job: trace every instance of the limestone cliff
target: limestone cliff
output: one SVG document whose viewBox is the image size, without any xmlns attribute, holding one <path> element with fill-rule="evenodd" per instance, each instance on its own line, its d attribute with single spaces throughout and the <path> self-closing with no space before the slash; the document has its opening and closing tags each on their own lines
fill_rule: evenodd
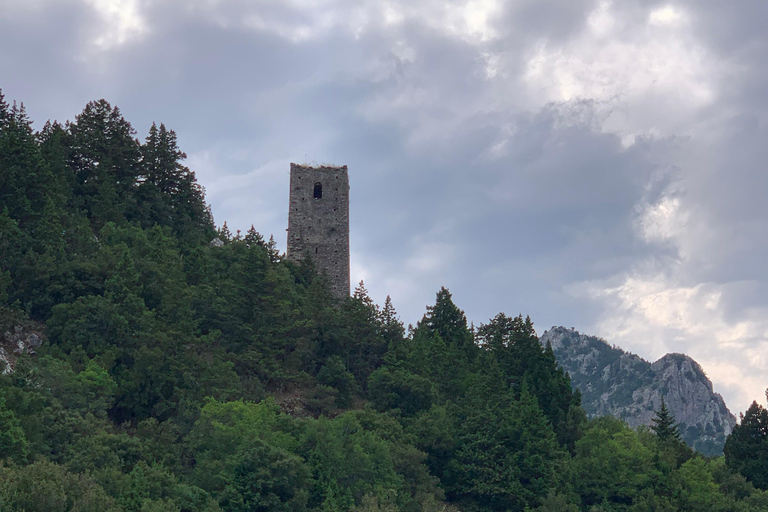
<svg viewBox="0 0 768 512">
<path fill-rule="evenodd" d="M 712 383 L 697 362 L 684 354 L 668 354 L 653 363 L 611 345 L 602 339 L 562 327 L 554 327 L 539 338 L 544 345 L 549 342 L 560 365 L 570 374 L 573 386 L 581 391 L 583 406 L 590 417 L 611 415 L 622 418 L 632 427 L 650 424 L 656 410 L 660 407 L 662 395 L 678 422 L 685 441 L 702 453 L 712 455 L 721 453 L 725 439 L 736 423 L 736 419 L 727 408 L 721 395 L 713 391 Z"/>
</svg>

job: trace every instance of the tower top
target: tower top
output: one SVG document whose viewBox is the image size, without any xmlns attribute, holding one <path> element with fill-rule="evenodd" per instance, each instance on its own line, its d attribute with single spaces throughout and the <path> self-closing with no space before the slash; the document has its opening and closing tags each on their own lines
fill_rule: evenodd
<svg viewBox="0 0 768 512">
<path fill-rule="evenodd" d="M 338 166 L 334 165 L 330 165 L 322 164 L 318 165 L 302 164 L 290 163 L 291 171 L 298 170 L 304 170 L 327 171 L 334 171 L 347 170 L 347 165 Z"/>
</svg>

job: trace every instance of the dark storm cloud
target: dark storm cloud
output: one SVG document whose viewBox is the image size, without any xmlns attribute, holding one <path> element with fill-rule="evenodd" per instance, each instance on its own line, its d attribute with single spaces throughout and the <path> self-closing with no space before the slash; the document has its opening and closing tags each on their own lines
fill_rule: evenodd
<svg viewBox="0 0 768 512">
<path fill-rule="evenodd" d="M 84 27 L 93 26 L 96 17 L 92 11 L 83 7 L 79 2 L 58 2 L 37 6 L 32 3 L 25 6 L 13 1 L 0 1 L 0 85 L 6 97 L 26 102 L 38 129 L 47 118 L 57 118 L 63 121 L 77 113 L 97 92 L 88 76 L 80 71 L 79 51 L 85 43 L 86 35 Z"/>
<path fill-rule="evenodd" d="M 68 36 L 63 38 L 70 75 L 84 77 L 94 90 L 109 92 L 142 134 L 151 121 L 162 121 L 178 131 L 194 162 L 206 163 L 199 173 L 210 194 L 218 222 L 229 219 L 234 228 L 245 229 L 251 220 L 265 232 L 275 232 L 282 245 L 282 189 L 288 160 L 344 161 L 352 170 L 354 208 L 353 231 L 361 258 L 392 272 L 411 259 L 413 275 L 404 278 L 424 284 L 414 296 L 398 297 L 408 320 L 416 320 L 438 286 L 446 284 L 469 301 L 464 306 L 482 320 L 495 313 L 494 293 L 484 294 L 483 272 L 465 274 L 458 268 L 502 268 L 512 260 L 522 270 L 508 274 L 507 279 L 527 278 L 526 286 L 515 286 L 514 307 L 527 310 L 526 302 L 559 279 L 586 279 L 621 267 L 637 245 L 631 235 L 632 208 L 648 178 L 649 166 L 642 150 L 623 151 L 616 136 L 595 134 L 591 127 L 578 122 L 562 129 L 556 124 L 573 116 L 569 109 L 590 111 L 590 104 L 527 113 L 505 107 L 499 112 L 485 102 L 495 86 L 486 79 L 483 49 L 454 33 L 445 33 L 416 16 L 394 27 L 368 20 L 358 34 L 338 20 L 332 29 L 316 28 L 315 14 L 302 12 L 282 3 L 229 2 L 213 8 L 205 4 L 163 4 L 140 11 L 147 29 L 128 44 L 92 55 L 77 27 L 96 16 L 89 8 L 63 18 L 50 14 Z M 580 33 L 591 4 L 546 2 L 503 7 L 491 27 L 504 35 L 486 46 L 488 51 L 506 53 L 502 63 L 507 72 L 524 66 L 525 52 L 509 53 L 509 45 L 534 44 L 537 37 L 560 42 Z M 262 219 L 248 215 L 246 194 L 261 204 Z M 531 261 L 547 259 L 546 268 L 530 273 Z M 319 34 L 305 42 L 299 27 Z M 564 267 L 557 255 L 569 249 L 571 253 Z M 374 273 L 369 287 L 381 295 Z M 543 299 L 534 313 L 544 314 L 547 304 Z M 500 127 L 514 127 L 515 134 L 508 137 Z M 61 62 L 60 54 L 48 55 L 52 62 Z M 351 9 L 340 4 L 339 13 Z"/>
</svg>

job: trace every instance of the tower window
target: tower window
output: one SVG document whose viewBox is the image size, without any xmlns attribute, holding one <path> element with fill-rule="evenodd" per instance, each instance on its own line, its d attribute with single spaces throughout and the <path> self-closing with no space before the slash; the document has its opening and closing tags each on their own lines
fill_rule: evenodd
<svg viewBox="0 0 768 512">
<path fill-rule="evenodd" d="M 320 182 L 316 182 L 314 186 L 314 199 L 318 199 L 322 198 L 322 185 Z"/>
</svg>

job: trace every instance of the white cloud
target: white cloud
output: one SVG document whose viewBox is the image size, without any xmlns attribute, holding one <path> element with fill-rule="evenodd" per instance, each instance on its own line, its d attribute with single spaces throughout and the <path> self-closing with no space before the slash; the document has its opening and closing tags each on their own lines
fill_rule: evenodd
<svg viewBox="0 0 768 512">
<path fill-rule="evenodd" d="M 692 122 L 701 110 L 710 107 L 717 98 L 717 75 L 712 72 L 722 65 L 706 49 L 691 30 L 669 31 L 644 30 L 633 21 L 636 11 L 630 8 L 622 10 L 623 4 L 600 2 L 588 18 L 587 29 L 563 46 L 542 41 L 528 59 L 523 80 L 529 89 L 532 100 L 540 103 L 581 99 L 595 99 L 615 115 L 605 129 L 621 134 L 655 133 L 665 135 L 678 132 L 680 127 Z M 683 19 L 683 15 L 670 7 L 662 9 L 653 19 Z M 675 116 L 668 115 L 671 108 Z"/>
<path fill-rule="evenodd" d="M 411 270 L 419 274 L 425 274 L 437 272 L 444 270 L 451 264 L 455 254 L 455 249 L 451 244 L 438 242 L 429 242 L 427 243 L 418 243 L 413 254 L 406 262 L 406 267 Z"/>
<path fill-rule="evenodd" d="M 94 43 L 103 50 L 108 50 L 114 47 L 122 45 L 145 32 L 147 28 L 146 23 L 140 12 L 140 0 L 86 0 L 101 16 L 103 24 L 98 30 Z"/>
<path fill-rule="evenodd" d="M 688 22 L 688 17 L 680 8 L 672 5 L 664 5 L 651 11 L 648 17 L 648 22 L 650 25 L 671 27 L 680 27 Z"/>
<path fill-rule="evenodd" d="M 608 281 L 583 283 L 569 288 L 568 292 L 577 297 L 588 297 L 604 304 L 603 314 L 593 327 L 594 332 L 625 349 L 638 353 L 645 358 L 653 360 L 668 352 L 684 352 L 699 361 L 715 384 L 715 390 L 723 394 L 733 411 L 745 410 L 752 400 L 759 399 L 768 383 L 764 377 L 768 371 L 768 360 L 765 356 L 768 345 L 768 308 L 759 308 L 734 318 L 727 318 L 725 298 L 729 284 L 699 283 L 692 286 L 682 286 L 667 274 L 648 270 L 645 274 L 639 271 L 625 277 L 617 285 Z"/>
<path fill-rule="evenodd" d="M 687 215 L 680 210 L 680 198 L 664 196 L 657 204 L 646 205 L 641 214 L 639 220 L 639 229 L 644 239 L 648 242 L 664 242 L 676 239 L 683 231 L 686 227 L 687 219 Z"/>
<path fill-rule="evenodd" d="M 612 1 L 602 1 L 594 11 L 589 16 L 587 20 L 589 27 L 594 35 L 600 37 L 608 36 L 612 34 L 616 26 L 616 21 L 611 11 Z"/>
</svg>

